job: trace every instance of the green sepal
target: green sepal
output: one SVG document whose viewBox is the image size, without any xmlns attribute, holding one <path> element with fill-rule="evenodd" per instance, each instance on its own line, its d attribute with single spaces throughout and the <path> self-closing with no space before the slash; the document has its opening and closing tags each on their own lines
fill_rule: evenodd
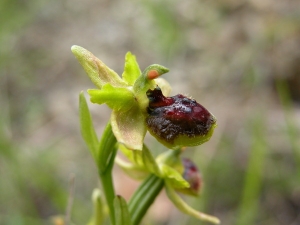
<svg viewBox="0 0 300 225">
<path fill-rule="evenodd" d="M 128 208 L 127 204 L 125 200 L 122 196 L 118 195 L 117 195 L 114 200 L 115 214 L 115 225 L 131 225 L 131 219 Z"/>
<path fill-rule="evenodd" d="M 185 202 L 182 199 L 176 192 L 173 187 L 169 182 L 165 182 L 165 189 L 168 197 L 177 208 L 182 212 L 186 214 L 194 217 L 200 220 L 208 222 L 215 224 L 219 224 L 220 222 L 220 220 L 216 217 L 200 212 L 194 209 Z"/>
<path fill-rule="evenodd" d="M 79 46 L 73 45 L 71 48 L 71 50 L 79 62 L 80 63 L 91 80 L 97 87 L 101 89 L 104 84 L 109 83 L 113 86 L 118 87 L 123 87 L 127 86 L 126 82 L 121 79 L 118 74 L 108 67 L 100 60 L 87 50 Z"/>
<path fill-rule="evenodd" d="M 134 96 L 132 92 L 126 88 L 118 87 L 114 87 L 110 84 L 108 83 L 103 86 L 101 90 L 95 89 L 90 89 L 87 91 L 90 96 L 90 100 L 92 103 L 96 103 L 101 104 L 105 103 L 112 109 L 117 111 L 121 110 L 125 111 L 132 107 L 134 103 Z"/>
<path fill-rule="evenodd" d="M 123 144 L 128 148 L 132 150 L 142 150 L 143 146 L 143 142 L 146 132 L 145 119 L 138 106 L 136 105 L 135 105 L 127 111 L 121 110 L 119 111 L 113 110 L 111 117 L 112 130 L 117 139 L 119 143 Z"/>
<path fill-rule="evenodd" d="M 81 134 L 86 144 L 96 163 L 98 158 L 99 141 L 97 137 L 96 132 L 93 125 L 92 120 L 88 106 L 83 92 L 81 92 L 79 96 L 79 112 L 80 122 Z"/>
<path fill-rule="evenodd" d="M 125 57 L 125 62 L 124 71 L 122 75 L 123 80 L 127 82 L 128 84 L 132 86 L 140 75 L 141 75 L 141 71 L 134 55 L 131 54 L 131 52 L 127 52 L 126 56 Z"/>
<path fill-rule="evenodd" d="M 190 185 L 182 176 L 179 172 L 169 166 L 165 164 L 160 164 L 160 169 L 163 177 L 165 181 L 169 182 L 173 188 L 179 189 L 184 188 L 189 188 L 190 186 Z"/>
</svg>

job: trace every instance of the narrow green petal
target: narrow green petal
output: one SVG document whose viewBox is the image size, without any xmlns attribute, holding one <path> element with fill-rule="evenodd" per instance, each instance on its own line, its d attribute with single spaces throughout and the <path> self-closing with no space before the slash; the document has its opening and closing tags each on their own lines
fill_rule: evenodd
<svg viewBox="0 0 300 225">
<path fill-rule="evenodd" d="M 125 64 L 124 71 L 122 75 L 123 80 L 127 82 L 128 84 L 132 86 L 137 79 L 141 74 L 141 71 L 134 55 L 131 54 L 131 52 L 128 52 L 125 57 Z"/>
<path fill-rule="evenodd" d="M 182 176 L 179 172 L 169 166 L 165 164 L 161 164 L 160 167 L 161 172 L 164 179 L 170 183 L 172 187 L 178 189 L 185 188 L 189 188 L 190 186 L 190 185 Z"/>
<path fill-rule="evenodd" d="M 97 153 L 99 146 L 99 141 L 96 134 L 92 121 L 92 120 L 88 106 L 85 98 L 83 92 L 81 92 L 79 96 L 79 111 L 80 123 L 81 133 L 83 138 L 95 161 L 97 161 L 98 157 L 97 158 Z"/>
<path fill-rule="evenodd" d="M 92 89 L 88 90 L 88 94 L 89 94 L 91 98 L 90 99 L 92 103 L 96 103 L 101 104 L 106 103 L 110 108 L 118 111 L 122 109 L 122 111 L 127 110 L 132 107 L 135 102 L 133 93 L 128 89 L 123 87 L 114 87 L 110 84 L 109 83 L 105 84 L 101 90 L 96 89 Z"/>
<path fill-rule="evenodd" d="M 99 88 L 101 88 L 104 84 L 109 83 L 110 83 L 114 86 L 119 87 L 124 87 L 128 85 L 119 77 L 119 75 L 108 67 L 100 60 L 87 50 L 79 46 L 73 45 L 71 48 L 71 50 L 90 78 L 95 85 Z"/>
<path fill-rule="evenodd" d="M 165 182 L 165 189 L 167 194 L 169 198 L 177 208 L 181 211 L 186 214 L 194 217 L 200 220 L 208 222 L 215 224 L 219 224 L 220 222 L 220 220 L 216 217 L 209 215 L 203 213 L 196 210 L 191 207 L 185 202 L 183 201 L 173 188 L 171 184 L 169 182 Z"/>
<path fill-rule="evenodd" d="M 134 150 L 142 150 L 143 148 L 143 143 L 144 137 L 146 133 L 145 119 L 138 107 L 134 106 L 129 110 L 124 112 L 123 110 L 121 111 L 117 111 L 115 110 L 112 112 L 111 121 L 113 131 L 118 141 L 118 142 L 123 144 L 128 148 Z"/>
<path fill-rule="evenodd" d="M 131 220 L 127 204 L 125 200 L 122 196 L 118 195 L 117 195 L 114 200 L 115 214 L 115 225 L 131 225 Z"/>
</svg>

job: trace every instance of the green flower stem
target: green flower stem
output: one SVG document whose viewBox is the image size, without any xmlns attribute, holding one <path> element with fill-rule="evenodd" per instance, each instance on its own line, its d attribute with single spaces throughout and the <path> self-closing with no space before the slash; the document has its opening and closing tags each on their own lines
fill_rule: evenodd
<svg viewBox="0 0 300 225">
<path fill-rule="evenodd" d="M 164 185 L 164 180 L 152 174 L 145 180 L 144 181 L 136 191 L 130 200 L 128 204 L 129 211 L 131 216 L 132 225 L 138 225 L 146 213 L 148 209 L 162 189 Z"/>
<path fill-rule="evenodd" d="M 107 204 L 109 208 L 109 213 L 112 225 L 116 224 L 115 223 L 115 216 L 114 203 L 115 193 L 112 176 L 112 169 L 114 164 L 114 160 L 117 152 L 117 141 L 112 131 L 112 128 L 110 123 L 108 123 L 103 133 L 102 138 L 100 142 L 98 158 L 98 168 L 99 174 L 103 189 Z"/>
<path fill-rule="evenodd" d="M 114 187 L 112 177 L 110 172 L 105 172 L 107 173 L 99 173 L 103 189 L 103 190 L 106 200 L 109 209 L 109 213 L 110 219 L 112 224 L 115 224 L 115 218 L 114 213 L 115 215 L 113 200 L 114 202 L 115 194 Z"/>
</svg>

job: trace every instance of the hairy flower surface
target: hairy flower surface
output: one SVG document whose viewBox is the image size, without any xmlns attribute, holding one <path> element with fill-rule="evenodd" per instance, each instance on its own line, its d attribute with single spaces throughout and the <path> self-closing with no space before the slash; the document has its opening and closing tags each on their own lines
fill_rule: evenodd
<svg viewBox="0 0 300 225">
<path fill-rule="evenodd" d="M 153 90 L 148 90 L 147 95 L 149 99 L 148 116 L 146 120 L 149 132 L 159 141 L 166 146 L 170 148 L 175 149 L 185 146 L 192 146 L 199 145 L 209 140 L 216 125 L 216 118 L 205 108 L 194 100 L 180 94 L 172 97 L 165 97 L 159 87 L 157 87 Z"/>
</svg>

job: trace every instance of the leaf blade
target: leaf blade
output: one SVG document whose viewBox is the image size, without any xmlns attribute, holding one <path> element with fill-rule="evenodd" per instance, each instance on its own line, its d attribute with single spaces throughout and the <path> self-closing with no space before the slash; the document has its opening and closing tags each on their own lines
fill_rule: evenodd
<svg viewBox="0 0 300 225">
<path fill-rule="evenodd" d="M 92 119 L 87 103 L 83 92 L 81 92 L 79 96 L 79 108 L 80 126 L 81 134 L 87 146 L 95 161 L 97 160 L 97 152 L 99 144 L 99 141 L 94 128 L 92 121 Z"/>
<path fill-rule="evenodd" d="M 114 200 L 115 214 L 115 219 L 116 225 L 131 225 L 131 219 L 128 208 L 127 204 L 125 200 L 122 196 L 118 195 L 117 195 Z"/>
</svg>

